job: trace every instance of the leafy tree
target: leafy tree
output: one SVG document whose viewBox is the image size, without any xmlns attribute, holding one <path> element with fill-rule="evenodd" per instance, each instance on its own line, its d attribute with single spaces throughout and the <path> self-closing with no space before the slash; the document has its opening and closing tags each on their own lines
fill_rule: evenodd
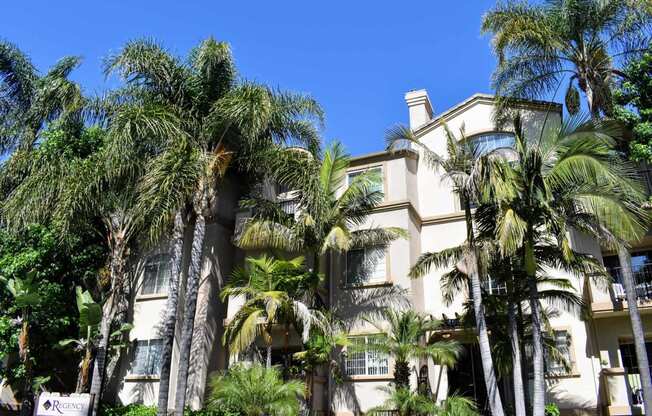
<svg viewBox="0 0 652 416">
<path fill-rule="evenodd" d="M 170 218 L 177 216 L 173 240 L 173 270 L 164 325 L 165 331 L 159 394 L 159 415 L 166 414 L 169 388 L 169 376 L 177 307 L 183 229 L 188 222 L 194 224 L 190 266 L 186 285 L 184 313 L 181 334 L 179 367 L 175 410 L 180 413 L 185 405 L 186 389 L 200 276 L 206 222 L 218 215 L 216 206 L 220 186 L 225 175 L 234 171 L 245 174 L 256 166 L 252 161 L 258 152 L 274 144 L 296 143 L 312 147 L 318 146 L 319 139 L 313 123 L 321 121 L 322 113 L 316 102 L 309 97 L 278 91 L 249 82 L 238 82 L 236 70 L 228 44 L 209 37 L 192 50 L 187 60 L 183 61 L 172 55 L 157 43 L 149 40 L 138 40 L 127 43 L 121 51 L 106 61 L 106 73 L 116 73 L 125 80 L 130 99 L 142 109 L 152 109 L 157 113 L 168 114 L 180 121 L 178 134 L 167 141 L 148 141 L 158 149 L 156 157 L 146 164 L 146 172 L 141 184 L 141 203 L 151 214 L 154 226 L 152 234 L 155 240 L 166 231 Z M 116 137 L 115 147 L 129 150 L 135 143 Z M 131 162 L 113 158 L 120 169 L 130 169 Z"/>
<path fill-rule="evenodd" d="M 280 325 L 284 327 L 286 350 L 289 342 L 289 330 L 292 325 L 302 337 L 304 342 L 307 342 L 311 327 L 324 327 L 325 323 L 323 314 L 313 308 L 313 297 L 320 283 L 319 276 L 304 269 L 304 257 L 298 257 L 291 260 L 278 260 L 264 255 L 258 258 L 246 257 L 245 267 L 234 270 L 231 282 L 223 289 L 221 296 L 225 300 L 231 297 L 242 297 L 245 301 L 228 326 L 224 334 L 224 344 L 229 346 L 231 352 L 235 353 L 243 351 L 253 344 L 258 336 L 262 336 L 266 346 L 266 367 L 271 368 L 271 358 L 274 327 Z"/>
<path fill-rule="evenodd" d="M 638 161 L 652 162 L 652 53 L 648 50 L 640 59 L 634 60 L 623 70 L 625 76 L 620 85 L 619 89 L 615 91 L 614 98 L 617 105 L 614 114 L 615 118 L 623 122 L 632 132 L 627 153 L 631 160 Z"/>
<path fill-rule="evenodd" d="M 75 285 L 83 284 L 88 287 L 95 287 L 99 271 L 104 266 L 105 250 L 98 237 L 81 227 L 74 233 L 67 234 L 63 241 L 59 240 L 60 230 L 55 226 L 47 227 L 33 225 L 22 231 L 15 233 L 0 229 L 0 275 L 7 279 L 21 279 L 33 270 L 35 275 L 33 284 L 39 301 L 31 307 L 29 324 L 30 370 L 34 380 L 46 381 L 50 389 L 67 390 L 74 382 L 67 376 L 72 372 L 69 363 L 77 359 L 66 352 L 52 347 L 61 339 L 73 336 L 77 331 L 78 315 L 69 300 L 74 294 Z M 9 365 L 0 369 L 0 377 L 20 391 L 25 384 L 26 368 L 18 359 L 18 340 L 21 328 L 17 319 L 20 311 L 4 285 L 0 285 L 0 358 L 8 360 Z"/>
<path fill-rule="evenodd" d="M 259 364 L 254 364 L 250 367 L 239 365 L 232 366 L 227 373 L 215 375 L 210 382 L 211 391 L 208 398 L 208 407 L 215 409 L 229 408 L 247 416 L 293 416 L 299 414 L 299 397 L 304 396 L 304 387 L 302 381 L 294 380 L 284 382 L 278 369 L 274 368 L 266 368 Z"/>
<path fill-rule="evenodd" d="M 394 380 L 397 389 L 410 389 L 409 379 L 410 375 L 410 359 L 431 358 L 435 364 L 451 367 L 455 365 L 461 349 L 456 341 L 439 341 L 423 345 L 425 335 L 429 332 L 437 329 L 440 323 L 431 317 L 420 314 L 412 310 L 400 311 L 387 308 L 382 315 L 387 326 L 373 320 L 368 321 L 387 336 L 382 343 L 367 344 L 365 348 L 382 352 L 391 355 L 394 359 Z"/>
<path fill-rule="evenodd" d="M 486 181 L 488 163 L 487 162 L 488 155 L 482 156 L 476 147 L 462 136 L 459 141 L 449 129 L 445 126 L 447 149 L 447 156 L 439 155 L 419 140 L 408 127 L 399 125 L 389 130 L 385 136 L 389 149 L 401 149 L 412 145 L 419 149 L 427 166 L 434 170 L 443 169 L 443 179 L 452 184 L 454 193 L 460 197 L 465 215 L 466 231 L 466 239 L 464 247 L 444 250 L 437 253 L 423 253 L 410 270 L 410 277 L 419 278 L 426 274 L 433 265 L 444 264 L 442 260 L 460 254 L 471 283 L 471 296 L 473 303 L 476 329 L 483 368 L 483 374 L 491 413 L 495 416 L 502 416 L 504 412 L 496 378 L 482 299 L 480 270 L 478 260 L 478 248 L 476 243 L 475 226 L 470 204 L 479 201 L 484 194 L 483 188 Z"/>
<path fill-rule="evenodd" d="M 617 67 L 618 61 L 637 56 L 646 49 L 650 38 L 650 27 L 652 16 L 643 3 L 624 0 L 575 0 L 567 1 L 547 0 L 539 4 L 529 4 L 525 2 L 512 2 L 500 3 L 483 17 L 482 32 L 492 34 L 492 44 L 498 59 L 498 65 L 493 76 L 493 84 L 497 94 L 508 99 L 505 104 L 512 98 L 529 99 L 544 97 L 556 92 L 566 81 L 565 103 L 568 110 L 573 115 L 580 110 L 580 90 L 585 95 L 591 115 L 612 114 L 612 90 L 615 81 L 624 75 Z"/>
</svg>

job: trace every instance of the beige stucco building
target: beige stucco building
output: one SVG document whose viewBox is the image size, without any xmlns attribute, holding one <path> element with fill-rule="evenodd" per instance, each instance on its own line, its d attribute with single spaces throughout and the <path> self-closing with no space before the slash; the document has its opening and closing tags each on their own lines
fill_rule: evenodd
<svg viewBox="0 0 652 416">
<path fill-rule="evenodd" d="M 350 252 L 345 257 L 332 259 L 329 270 L 331 300 L 343 317 L 351 317 L 349 332 L 357 343 L 378 342 L 378 329 L 352 320 L 360 311 L 382 298 L 379 294 L 388 288 L 405 288 L 410 307 L 444 320 L 444 327 L 434 336 L 446 339 L 456 339 L 464 345 L 465 355 L 455 369 L 440 368 L 428 362 L 413 362 L 413 383 L 425 383 L 440 399 L 456 391 L 476 398 L 480 406 L 484 406 L 484 388 L 474 333 L 460 329 L 457 318 L 463 311 L 466 295 L 462 292 L 450 306 L 444 303 L 440 288 L 440 277 L 447 270 L 433 270 L 424 278 L 411 280 L 407 273 L 421 253 L 441 250 L 461 244 L 465 238 L 465 223 L 458 198 L 452 191 L 451 186 L 421 160 L 417 151 L 408 149 L 393 153 L 382 151 L 353 158 L 348 174 L 368 169 L 377 169 L 382 177 L 384 200 L 369 219 L 370 225 L 403 227 L 410 237 L 391 243 L 387 248 Z M 573 248 L 603 259 L 616 278 L 616 284 L 600 287 L 585 276 L 569 276 L 576 290 L 590 306 L 591 313 L 584 317 L 561 310 L 549 321 L 555 332 L 554 341 L 571 364 L 571 370 L 552 373 L 547 378 L 548 400 L 557 403 L 564 413 L 625 415 L 640 412 L 636 362 L 631 345 L 631 330 L 618 276 L 617 261 L 590 239 L 579 235 L 572 235 Z M 211 372 L 225 368 L 237 358 L 228 356 L 221 344 L 223 326 L 242 303 L 234 299 L 226 306 L 219 301 L 218 292 L 232 268 L 244 255 L 230 244 L 236 223 L 247 213 L 237 210 L 237 188 L 235 184 L 221 193 L 221 216 L 209 225 L 206 237 L 204 266 L 195 329 L 190 378 L 191 406 L 199 407 L 206 393 L 206 381 Z M 133 322 L 131 355 L 114 389 L 121 401 L 155 404 L 158 388 L 159 327 L 166 302 L 167 257 L 163 249 L 148 257 L 143 278 L 133 304 Z M 435 116 L 426 91 L 418 90 L 405 94 L 410 127 L 423 143 L 440 155 L 446 155 L 444 123 L 454 132 L 464 129 L 466 137 L 490 148 L 509 145 L 512 138 L 508 130 L 497 130 L 492 119 L 494 100 L 490 95 L 477 94 Z M 317 410 L 326 411 L 330 406 L 337 416 L 357 414 L 382 403 L 386 396 L 377 389 L 392 381 L 392 358 L 379 354 L 342 352 L 345 374 L 344 383 L 335 383 L 325 371 L 318 377 L 314 403 Z M 633 250 L 641 311 L 647 328 L 652 324 L 652 283 L 650 242 L 646 239 Z M 520 105 L 527 134 L 538 134 L 545 123 L 555 125 L 561 121 L 561 105 L 541 102 L 524 102 Z M 178 349 L 175 344 L 170 400 L 173 404 Z M 362 278 L 359 274 L 362 263 L 372 266 Z M 487 283 L 485 291 L 501 291 L 500 287 Z M 509 401 L 509 388 L 503 387 L 504 401 Z M 555 368 L 556 363 L 550 361 L 547 368 Z"/>
</svg>

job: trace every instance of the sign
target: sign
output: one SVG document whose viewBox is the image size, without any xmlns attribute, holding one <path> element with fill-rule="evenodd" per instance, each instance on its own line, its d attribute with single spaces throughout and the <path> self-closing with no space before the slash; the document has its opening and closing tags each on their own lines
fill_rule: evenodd
<svg viewBox="0 0 652 416">
<path fill-rule="evenodd" d="M 77 395 L 63 396 L 58 393 L 41 393 L 37 401 L 36 407 L 34 412 L 34 416 L 88 416 L 91 410 L 92 398 L 91 394 L 81 394 Z"/>
</svg>

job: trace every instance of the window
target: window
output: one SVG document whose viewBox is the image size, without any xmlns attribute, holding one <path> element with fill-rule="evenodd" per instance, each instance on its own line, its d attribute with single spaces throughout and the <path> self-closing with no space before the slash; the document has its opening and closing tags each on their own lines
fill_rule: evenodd
<svg viewBox="0 0 652 416">
<path fill-rule="evenodd" d="M 168 255 L 158 255 L 149 259 L 144 270 L 143 282 L 140 293 L 144 295 L 153 294 L 159 294 L 166 293 L 171 271 L 171 262 Z"/>
<path fill-rule="evenodd" d="M 346 265 L 346 285 L 359 285 L 371 283 L 386 282 L 386 251 L 385 247 L 370 247 L 368 248 L 351 250 L 347 252 Z"/>
<path fill-rule="evenodd" d="M 554 332 L 552 343 L 558 355 L 556 357 L 551 355 L 550 351 L 545 350 L 545 357 L 546 373 L 554 375 L 564 374 L 568 373 L 568 366 L 572 366 L 573 362 L 571 351 L 571 343 L 570 334 L 565 330 L 555 330 Z"/>
<path fill-rule="evenodd" d="M 162 349 L 163 343 L 161 339 L 154 339 L 152 340 L 144 340 L 136 342 L 134 356 L 131 368 L 131 374 L 136 375 L 155 376 L 160 374 L 160 369 Z"/>
<path fill-rule="evenodd" d="M 505 282 L 501 282 L 493 278 L 488 277 L 488 279 L 482 282 L 482 287 L 487 294 L 492 295 L 502 295 L 507 293 L 507 287 Z"/>
<path fill-rule="evenodd" d="M 639 372 L 637 357 L 634 345 L 631 343 L 621 343 L 619 347 L 621 355 L 622 365 L 625 369 L 628 374 L 638 374 Z M 647 342 L 645 344 L 649 363 L 652 363 L 652 342 Z"/>
<path fill-rule="evenodd" d="M 383 375 L 387 375 L 389 370 L 388 354 L 364 347 L 367 345 L 382 343 L 384 338 L 382 335 L 371 335 L 369 336 L 358 336 L 349 338 L 351 345 L 348 349 L 345 362 L 346 375 L 350 376 L 363 375 L 376 376 Z"/>
<path fill-rule="evenodd" d="M 371 177 L 373 183 L 370 189 L 373 192 L 377 192 L 384 193 L 383 182 L 382 167 L 369 168 L 371 169 L 360 170 L 348 173 L 347 178 L 347 185 L 352 183 L 355 178 L 366 172 L 370 172 Z"/>
<path fill-rule="evenodd" d="M 477 155 L 482 155 L 497 149 L 506 148 L 513 148 L 515 141 L 513 133 L 501 132 L 494 132 L 492 133 L 481 134 L 470 138 L 471 144 L 472 144 Z"/>
</svg>

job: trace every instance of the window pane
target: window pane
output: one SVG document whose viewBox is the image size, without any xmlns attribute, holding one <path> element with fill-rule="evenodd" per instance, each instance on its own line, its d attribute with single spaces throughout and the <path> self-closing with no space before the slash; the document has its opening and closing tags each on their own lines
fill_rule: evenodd
<svg viewBox="0 0 652 416">
<path fill-rule="evenodd" d="M 364 170 L 348 173 L 347 178 L 347 184 L 349 184 L 358 176 L 366 172 L 372 172 L 371 175 L 373 175 L 373 181 L 370 187 L 370 191 L 384 193 L 383 181 L 382 168 L 372 168 L 370 169 Z"/>
<path fill-rule="evenodd" d="M 159 375 L 160 373 L 161 360 L 162 348 L 162 340 L 150 340 L 149 343 L 148 368 L 148 375 Z"/>
<path fill-rule="evenodd" d="M 349 375 L 364 375 L 366 372 L 366 355 L 365 351 L 360 351 L 349 348 L 347 352 L 345 364 L 346 374 Z M 352 346 L 360 346 L 365 344 L 365 337 L 353 337 L 349 339 Z"/>
<path fill-rule="evenodd" d="M 157 281 L 156 293 L 167 293 L 171 270 L 171 266 L 169 258 L 166 257 L 159 263 Z"/>
<path fill-rule="evenodd" d="M 151 294 L 156 293 L 156 288 L 158 269 L 158 264 L 154 263 L 148 263 L 145 267 L 143 279 L 143 283 L 141 289 L 141 294 Z"/>
<path fill-rule="evenodd" d="M 375 247 L 373 248 L 366 249 L 366 262 L 365 267 L 367 267 L 369 276 L 368 281 L 384 281 L 386 278 L 386 272 L 385 247 Z"/>
<path fill-rule="evenodd" d="M 131 368 L 131 373 L 137 375 L 142 375 L 147 374 L 148 345 L 148 341 L 137 341 L 135 347 L 134 356 Z"/>
<path fill-rule="evenodd" d="M 346 282 L 348 284 L 358 284 L 366 282 L 365 276 L 364 257 L 364 250 L 351 250 L 347 252 L 347 259 Z"/>
<path fill-rule="evenodd" d="M 471 142 L 478 156 L 488 153 L 496 149 L 505 148 L 512 148 L 514 145 L 514 135 L 511 133 L 489 133 L 476 136 L 471 138 Z"/>
<path fill-rule="evenodd" d="M 554 359 L 547 354 L 546 355 L 546 361 L 547 371 L 550 373 L 559 374 L 563 374 L 567 372 L 566 365 L 572 365 L 572 358 L 570 352 L 570 339 L 567 331 L 563 330 L 558 331 L 554 331 L 554 345 L 558 354 L 564 359 Z"/>
<path fill-rule="evenodd" d="M 367 375 L 383 375 L 388 374 L 388 359 L 387 354 L 378 351 L 368 350 L 367 353 Z M 383 336 L 371 336 L 367 338 L 367 344 L 379 344 L 383 342 Z"/>
</svg>

